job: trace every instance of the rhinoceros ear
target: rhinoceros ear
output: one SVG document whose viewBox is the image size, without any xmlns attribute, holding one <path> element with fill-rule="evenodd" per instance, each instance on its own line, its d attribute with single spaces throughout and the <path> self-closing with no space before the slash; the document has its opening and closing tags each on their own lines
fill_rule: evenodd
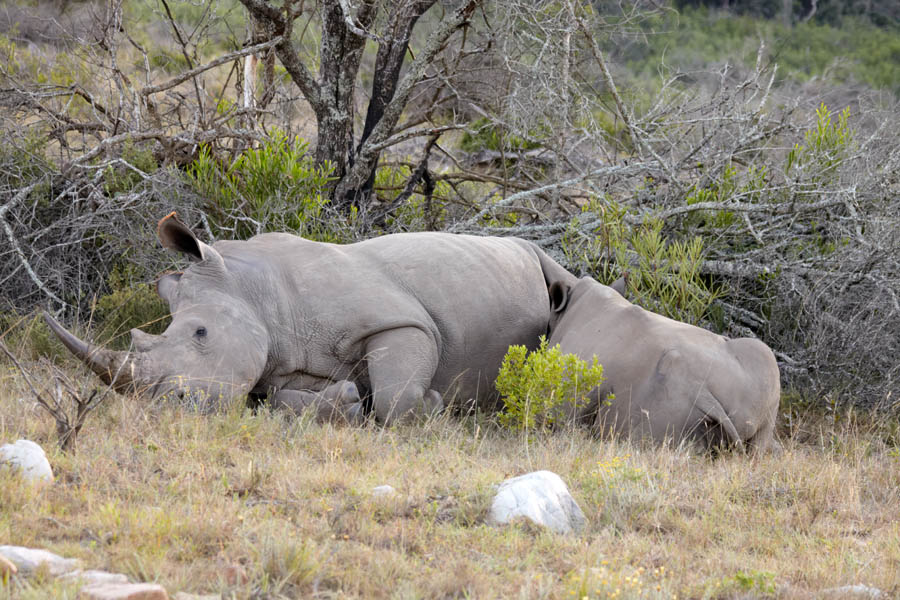
<svg viewBox="0 0 900 600">
<path fill-rule="evenodd" d="M 168 303 L 171 308 L 174 299 L 177 286 L 181 278 L 182 274 L 181 272 L 163 274 L 156 282 L 156 289 L 159 296 Z"/>
<path fill-rule="evenodd" d="M 224 264 L 222 257 L 210 246 L 199 240 L 194 234 L 189 227 L 179 220 L 176 213 L 172 212 L 158 222 L 158 236 L 163 247 L 187 254 L 192 260 L 218 262 Z"/>
<path fill-rule="evenodd" d="M 563 312 L 568 302 L 571 289 L 570 285 L 560 282 L 553 282 L 549 288 L 551 311 L 555 313 Z"/>
<path fill-rule="evenodd" d="M 613 290 L 617 292 L 624 298 L 626 295 L 627 285 L 627 281 L 628 273 L 626 272 L 623 276 L 614 281 L 610 286 Z"/>
</svg>

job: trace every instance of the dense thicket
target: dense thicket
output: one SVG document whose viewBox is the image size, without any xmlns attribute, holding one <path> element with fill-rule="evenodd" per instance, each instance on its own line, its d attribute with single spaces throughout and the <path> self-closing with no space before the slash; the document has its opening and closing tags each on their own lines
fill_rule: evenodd
<svg viewBox="0 0 900 600">
<path fill-rule="evenodd" d="M 161 315 L 148 285 L 159 271 L 177 266 L 155 243 L 155 221 L 175 208 L 206 239 L 245 238 L 265 230 L 294 231 L 316 239 L 343 242 L 396 231 L 440 230 L 526 237 L 539 243 L 572 270 L 608 282 L 627 273 L 631 298 L 658 311 L 730 334 L 759 336 L 776 350 L 787 386 L 824 402 L 892 406 L 900 352 L 900 239 L 898 112 L 899 63 L 881 59 L 900 47 L 900 34 L 881 23 L 875 0 L 862 20 L 829 15 L 830 1 L 820 0 L 810 21 L 806 3 L 793 3 L 791 22 L 762 21 L 717 10 L 674 10 L 657 2 L 412 1 L 336 0 L 270 2 L 254 0 L 189 3 L 133 2 L 10 5 L 0 15 L 0 276 L 4 311 L 17 316 L 42 305 L 84 319 L 94 314 L 107 338 Z M 729 10 L 766 16 L 770 3 L 729 3 Z M 829 41 L 854 30 L 839 50 Z"/>
</svg>

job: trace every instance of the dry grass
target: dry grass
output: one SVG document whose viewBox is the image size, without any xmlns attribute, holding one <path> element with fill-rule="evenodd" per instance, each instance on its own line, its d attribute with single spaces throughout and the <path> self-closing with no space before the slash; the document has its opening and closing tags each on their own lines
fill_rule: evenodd
<svg viewBox="0 0 900 600">
<path fill-rule="evenodd" d="M 48 449 L 57 482 L 41 490 L 30 488 L 8 473 L 0 473 L 0 542 L 43 548 L 81 559 L 87 567 L 123 572 L 136 579 L 160 582 L 171 592 L 224 593 L 227 598 L 336 597 L 397 598 L 695 598 L 812 597 L 825 588 L 863 582 L 895 595 L 900 591 L 900 454 L 875 431 L 851 421 L 836 427 L 823 419 L 796 421 L 783 454 L 757 459 L 736 455 L 715 460 L 686 451 L 642 450 L 625 444 L 591 439 L 580 431 L 562 431 L 530 441 L 489 424 L 443 417 L 424 426 L 393 429 L 334 427 L 235 408 L 209 417 L 116 395 L 87 421 L 74 456 L 56 453 L 53 421 L 33 404 L 20 378 L 5 367 L 0 376 L 0 443 L 26 436 Z M 581 537 L 558 536 L 526 524 L 497 529 L 483 525 L 495 482 L 535 469 L 554 470 L 566 480 L 590 521 Z M 76 587 L 41 577 L 0 590 L 0 598 L 75 598 Z M 395 498 L 375 499 L 369 491 L 383 483 L 400 491 Z M 228 566 L 239 565 L 247 581 L 229 581 Z"/>
</svg>

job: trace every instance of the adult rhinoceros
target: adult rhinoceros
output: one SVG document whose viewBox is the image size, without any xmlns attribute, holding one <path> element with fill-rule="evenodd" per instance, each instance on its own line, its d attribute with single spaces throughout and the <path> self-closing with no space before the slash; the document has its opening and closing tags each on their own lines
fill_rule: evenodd
<svg viewBox="0 0 900 600">
<path fill-rule="evenodd" d="M 328 412 L 338 403 L 348 415 L 358 415 L 361 407 L 354 383 L 359 386 L 379 422 L 389 423 L 406 414 L 442 407 L 442 397 L 484 401 L 494 398 L 493 379 L 510 344 L 534 345 L 547 328 L 550 315 L 549 284 L 577 280 L 532 243 L 512 238 L 492 238 L 436 233 L 394 234 L 348 245 L 315 242 L 284 233 L 266 233 L 245 241 L 220 241 L 209 247 L 172 213 L 160 221 L 157 232 L 163 246 L 186 254 L 194 262 L 182 273 L 164 275 L 156 288 L 169 305 L 174 320 L 159 337 L 132 329 L 133 352 L 114 352 L 85 343 L 71 335 L 48 316 L 48 322 L 67 347 L 104 379 L 120 389 L 138 387 L 155 395 L 233 397 L 248 393 L 274 393 L 274 403 L 293 407 L 321 403 Z"/>
<path fill-rule="evenodd" d="M 618 292 L 589 278 L 583 278 L 573 286 L 568 282 L 553 283 L 550 288 L 552 308 L 550 346 L 559 344 L 562 351 L 587 359 L 596 356 L 604 368 L 605 382 L 591 394 L 591 403 L 582 407 L 565 406 L 566 417 L 589 422 L 599 429 L 654 442 L 692 440 L 708 446 L 731 445 L 764 451 L 773 444 L 773 434 L 780 395 L 779 369 L 772 351 L 758 339 L 730 339 L 691 325 L 675 321 L 633 305 Z"/>
</svg>

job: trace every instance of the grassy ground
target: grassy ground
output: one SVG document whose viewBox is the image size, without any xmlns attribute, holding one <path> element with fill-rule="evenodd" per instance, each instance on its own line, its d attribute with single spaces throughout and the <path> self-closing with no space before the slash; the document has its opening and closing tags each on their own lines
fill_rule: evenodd
<svg viewBox="0 0 900 600">
<path fill-rule="evenodd" d="M 784 453 L 755 460 L 738 454 L 715 460 L 686 451 L 642 450 L 625 444 L 591 439 L 580 431 L 562 431 L 530 440 L 485 423 L 442 417 L 423 426 L 389 429 L 324 426 L 263 411 L 257 414 L 237 408 L 206 417 L 169 406 L 148 406 L 138 399 L 114 396 L 89 419 L 73 456 L 56 452 L 53 422 L 33 404 L 20 377 L 6 367 L 0 380 L 0 443 L 26 437 L 45 445 L 55 470 L 56 483 L 37 491 L 0 472 L 0 542 L 42 548 L 82 560 L 87 567 L 123 572 L 135 579 L 160 582 L 171 592 L 222 593 L 234 598 L 329 597 L 404 598 L 470 597 L 475 598 L 695 598 L 812 597 L 825 588 L 863 582 L 895 595 L 900 593 L 900 456 L 874 432 L 848 419 L 837 426 L 823 419 L 803 418 L 782 434 Z M 560 473 L 588 517 L 589 526 L 581 537 L 557 536 L 525 523 L 499 529 L 483 525 L 495 482 L 539 468 Z M 0 589 L 0 598 L 75 597 L 76 588 L 41 577 Z M 395 498 L 372 498 L 371 488 L 388 483 L 400 492 Z M 246 582 L 229 583 L 229 565 L 247 574 Z"/>
</svg>

